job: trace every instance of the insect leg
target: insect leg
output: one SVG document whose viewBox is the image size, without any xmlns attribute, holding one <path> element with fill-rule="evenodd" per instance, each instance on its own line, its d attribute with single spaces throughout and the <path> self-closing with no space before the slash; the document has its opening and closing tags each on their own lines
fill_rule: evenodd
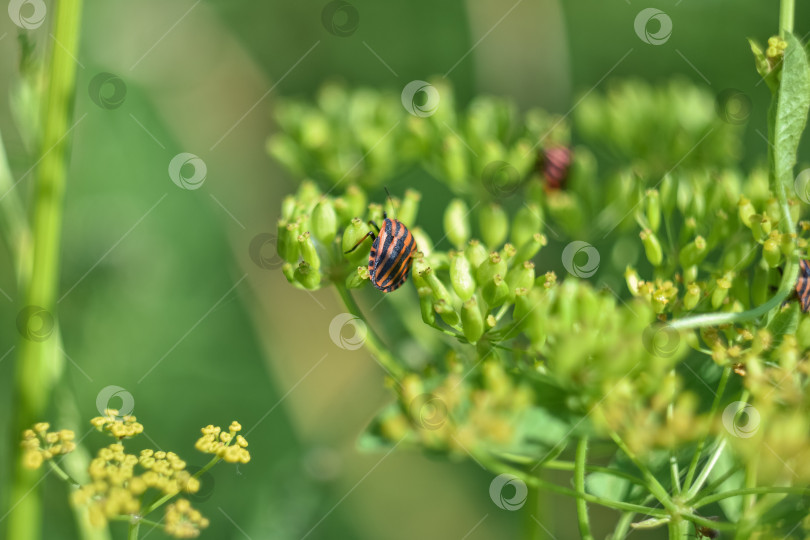
<svg viewBox="0 0 810 540">
<path fill-rule="evenodd" d="M 343 252 L 347 254 L 352 252 L 364 241 L 370 236 L 373 241 L 376 237 L 376 234 L 372 231 L 370 231 L 365 235 L 349 250 L 345 252 Z"/>
</svg>

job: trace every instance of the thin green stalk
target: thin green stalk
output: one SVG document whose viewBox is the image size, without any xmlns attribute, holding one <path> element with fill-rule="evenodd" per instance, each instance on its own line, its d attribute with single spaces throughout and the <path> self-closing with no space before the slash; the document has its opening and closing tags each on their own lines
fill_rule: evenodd
<svg viewBox="0 0 810 540">
<path fill-rule="evenodd" d="M 586 464 L 584 469 L 588 472 L 597 472 L 614 476 L 625 479 L 637 485 L 645 485 L 644 480 L 636 476 L 613 468 L 591 465 Z M 576 466 L 575 462 L 556 460 L 551 460 L 542 464 L 542 467 L 546 469 L 557 470 L 574 471 Z"/>
<path fill-rule="evenodd" d="M 685 479 L 683 485 L 683 490 L 689 491 L 696 473 L 697 467 L 708 437 L 708 433 L 704 433 L 701 437 L 699 441 L 694 455 L 691 462 Z M 722 373 L 715 396 L 710 409 L 709 417 L 712 421 L 717 413 L 721 400 L 730 377 L 731 367 L 725 367 Z"/>
<path fill-rule="evenodd" d="M 127 540 L 139 540 L 139 530 L 141 522 L 142 521 L 138 520 L 134 522 L 130 521 L 130 527 L 129 525 Z"/>
<path fill-rule="evenodd" d="M 585 494 L 585 476 L 588 442 L 588 438 L 583 435 L 578 442 L 575 457 L 574 483 L 576 491 L 581 494 Z M 580 497 L 576 499 L 576 505 L 579 529 L 582 540 L 593 540 L 588 514 L 587 501 Z"/>
<path fill-rule="evenodd" d="M 131 523 L 133 518 L 128 515 L 120 515 L 109 518 L 110 521 L 117 521 Z M 160 523 L 142 518 L 137 519 L 137 521 L 143 524 L 154 527 L 163 527 Z"/>
<path fill-rule="evenodd" d="M 496 472 L 504 472 L 512 474 L 521 479 L 529 486 L 576 498 L 581 498 L 589 502 L 601 505 L 610 508 L 638 513 L 655 517 L 665 517 L 669 515 L 666 510 L 635 504 L 616 501 L 587 493 L 580 493 L 575 490 L 557 485 L 527 473 L 522 470 L 497 460 L 488 455 L 476 453 L 475 458 L 490 470 Z"/>
<path fill-rule="evenodd" d="M 647 488 L 665 508 L 674 514 L 678 514 L 680 511 L 674 503 L 665 489 L 641 460 L 627 446 L 617 433 L 612 432 L 611 437 L 617 445 L 628 457 L 642 473 L 643 478 L 645 479 Z"/>
<path fill-rule="evenodd" d="M 744 465 L 741 463 L 737 463 L 715 480 L 707 485 L 696 494 L 687 500 L 687 505 L 691 506 L 695 505 L 695 501 L 701 500 L 707 493 L 712 493 L 733 475 L 743 469 Z"/>
<path fill-rule="evenodd" d="M 694 496 L 701 488 L 707 479 L 720 457 L 725 448 L 727 442 L 726 439 L 722 439 L 707 463 L 696 480 L 694 484 L 687 493 L 686 498 L 688 499 Z"/>
<path fill-rule="evenodd" d="M 540 490 L 535 488 L 529 488 L 525 506 L 527 511 L 524 511 L 524 524 L 525 522 L 523 538 L 526 540 L 541 540 L 543 534 L 540 528 L 535 521 L 534 513 L 539 510 Z"/>
<path fill-rule="evenodd" d="M 780 5 L 780 17 L 779 21 L 780 35 L 784 36 L 789 32 L 793 31 L 794 24 L 795 0 L 781 0 Z"/>
<path fill-rule="evenodd" d="M 810 496 L 810 491 L 807 487 L 777 486 L 770 486 L 766 487 L 744 488 L 734 490 L 730 490 L 722 493 L 705 496 L 690 504 L 696 508 L 711 504 L 719 501 L 725 499 L 738 496 L 744 496 L 754 494 L 790 494 Z"/>
<path fill-rule="evenodd" d="M 335 286 L 340 297 L 351 314 L 359 318 L 366 324 L 367 330 L 364 344 L 372 354 L 397 382 L 401 380 L 405 373 L 404 369 L 396 362 L 382 341 L 369 324 L 362 311 L 344 284 L 336 282 Z"/>
<path fill-rule="evenodd" d="M 58 265 L 64 194 L 66 182 L 70 124 L 72 115 L 77 63 L 82 0 L 63 0 L 55 5 L 55 21 L 51 33 L 49 60 L 44 112 L 43 136 L 34 192 L 32 233 L 33 249 L 30 280 L 23 288 L 26 305 L 39 306 L 53 316 L 58 280 Z M 13 441 L 26 428 L 42 417 L 60 370 L 61 357 L 57 355 L 56 338 L 52 335 L 43 341 L 33 341 L 21 336 L 15 370 L 14 402 L 18 412 L 14 422 Z M 24 468 L 17 454 L 10 504 L 15 508 L 8 518 L 7 537 L 17 540 L 35 540 L 40 537 L 43 518 L 41 514 L 41 501 L 36 489 L 39 475 Z"/>
<path fill-rule="evenodd" d="M 53 459 L 49 459 L 47 462 L 52 471 L 61 479 L 69 484 L 74 488 L 80 488 L 81 484 L 77 481 L 68 473 L 56 463 Z"/>
<path fill-rule="evenodd" d="M 166 494 L 151 504 L 139 514 L 146 516 L 158 508 L 177 495 L 177 493 L 172 494 Z M 222 459 L 218 456 L 214 456 L 207 464 L 194 474 L 191 477 L 196 479 L 200 477 Z"/>
</svg>

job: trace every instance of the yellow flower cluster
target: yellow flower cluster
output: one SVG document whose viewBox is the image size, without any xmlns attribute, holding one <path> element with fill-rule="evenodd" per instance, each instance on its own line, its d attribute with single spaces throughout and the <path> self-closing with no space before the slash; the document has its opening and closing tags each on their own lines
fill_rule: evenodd
<svg viewBox="0 0 810 540">
<path fill-rule="evenodd" d="M 147 470 L 140 477 L 147 487 L 157 489 L 169 494 L 173 494 L 183 491 L 194 493 L 198 491 L 200 486 L 199 480 L 186 471 L 186 462 L 182 460 L 173 452 L 154 451 L 150 449 L 142 450 L 138 463 Z"/>
<path fill-rule="evenodd" d="M 91 420 L 91 424 L 99 431 L 106 431 L 119 440 L 132 437 L 143 432 L 143 425 L 138 423 L 136 417 L 132 415 L 119 416 L 119 411 L 114 409 L 105 409 L 105 416 L 96 417 Z"/>
<path fill-rule="evenodd" d="M 192 508 L 188 500 L 184 499 L 179 499 L 176 503 L 172 504 L 167 507 L 165 519 L 165 530 L 167 534 L 177 538 L 195 538 L 199 536 L 201 530 L 209 526 L 209 520 L 201 515 L 196 509 Z"/>
<path fill-rule="evenodd" d="M 229 427 L 228 433 L 224 431 L 219 427 L 209 425 L 201 430 L 203 436 L 195 443 L 195 448 L 204 453 L 213 454 L 230 463 L 248 463 L 250 460 L 250 455 L 247 449 L 248 443 L 244 437 L 238 433 L 243 428 L 238 422 L 234 421 Z"/>
<path fill-rule="evenodd" d="M 125 453 L 123 445 L 116 443 L 99 450 L 97 457 L 92 460 L 88 469 L 92 481 L 73 493 L 73 502 L 77 505 L 89 505 L 90 518 L 92 523 L 97 526 L 101 526 L 105 524 L 108 517 L 138 513 L 140 509 L 140 497 L 145 491 L 147 486 L 143 480 L 134 475 L 134 468 L 138 463 L 137 456 Z"/>
<path fill-rule="evenodd" d="M 25 467 L 32 469 L 38 469 L 45 460 L 51 459 L 55 456 L 66 454 L 75 449 L 75 435 L 73 431 L 67 430 L 61 430 L 53 432 L 48 431 L 50 427 L 49 423 L 42 422 L 34 425 L 32 429 L 24 430 L 22 443 L 23 453 L 23 463 Z"/>
</svg>

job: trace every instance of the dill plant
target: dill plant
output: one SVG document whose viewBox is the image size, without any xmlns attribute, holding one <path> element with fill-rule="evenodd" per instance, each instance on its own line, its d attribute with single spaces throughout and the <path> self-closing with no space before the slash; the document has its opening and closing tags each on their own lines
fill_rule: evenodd
<svg viewBox="0 0 810 540">
<path fill-rule="evenodd" d="M 268 151 L 302 182 L 282 203 L 276 241 L 284 275 L 294 287 L 310 290 L 333 286 L 364 332 L 365 345 L 384 369 L 395 397 L 361 436 L 362 448 L 420 448 L 461 459 L 472 458 L 497 476 L 506 475 L 524 486 L 576 498 L 580 535 L 592 539 L 588 508 L 597 504 L 618 511 L 612 538 L 623 539 L 632 528 L 666 528 L 670 538 L 720 534 L 738 539 L 804 537 L 809 532 L 807 488 L 810 477 L 810 397 L 807 386 L 810 321 L 794 295 L 810 228 L 804 203 L 793 188 L 797 148 L 810 104 L 810 71 L 805 47 L 792 33 L 792 2 L 783 2 L 780 36 L 769 38 L 767 48 L 751 42 L 756 68 L 772 91 L 767 162 L 746 171 L 737 166 L 742 122 L 730 96 L 715 97 L 682 81 L 655 88 L 634 80 L 616 84 L 605 95 L 588 95 L 574 112 L 573 123 L 537 109 L 520 114 L 508 100 L 476 97 L 464 111 L 456 109 L 451 88 L 441 81 L 423 84 L 441 104 L 408 103 L 396 94 L 329 84 L 322 88 L 314 103 L 289 99 L 275 109 L 281 130 L 268 140 Z M 385 317 L 370 317 L 355 299 L 367 285 L 369 244 L 345 254 L 382 218 L 384 207 L 411 230 L 417 243 L 410 286 L 393 293 Z M 420 167 L 452 198 L 444 210 L 442 230 L 429 234 L 419 213 L 420 201 L 433 194 L 403 188 L 397 178 Z M 571 471 L 571 485 L 551 483 L 543 476 L 544 469 Z M 404 339 L 420 344 L 421 361 L 399 352 Z M 390 328 L 400 341 L 383 341 L 376 328 Z M 386 202 L 382 185 L 401 196 Z"/>
</svg>

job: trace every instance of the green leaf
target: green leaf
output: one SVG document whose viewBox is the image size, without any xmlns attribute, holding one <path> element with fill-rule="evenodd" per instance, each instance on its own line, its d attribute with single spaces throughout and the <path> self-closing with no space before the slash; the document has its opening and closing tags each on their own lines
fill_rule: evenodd
<svg viewBox="0 0 810 540">
<path fill-rule="evenodd" d="M 778 312 L 767 327 L 767 329 L 772 335 L 774 339 L 774 346 L 777 346 L 782 341 L 782 337 L 786 334 L 795 334 L 798 327 L 799 319 L 799 304 L 796 302 L 791 302 L 790 304 Z"/>
<path fill-rule="evenodd" d="M 595 496 L 619 502 L 623 502 L 627 499 L 630 482 L 623 478 L 610 474 L 597 472 L 586 475 L 585 481 L 586 491 Z"/>
<path fill-rule="evenodd" d="M 797 38 L 791 33 L 786 33 L 785 38 L 788 44 L 782 64 L 781 81 L 778 92 L 774 130 L 774 171 L 776 180 L 788 184 L 792 184 L 792 173 L 795 163 L 800 138 L 806 124 L 808 109 L 810 109 L 810 68 L 805 50 Z"/>
</svg>

